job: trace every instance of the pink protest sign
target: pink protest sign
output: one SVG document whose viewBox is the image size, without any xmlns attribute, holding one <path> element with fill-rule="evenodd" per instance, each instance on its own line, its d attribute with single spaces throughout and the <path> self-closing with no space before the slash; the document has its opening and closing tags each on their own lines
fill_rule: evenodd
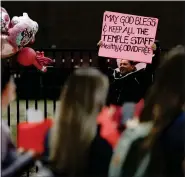
<svg viewBox="0 0 185 177">
<path fill-rule="evenodd" d="M 151 48 L 155 40 L 156 33 L 158 24 L 158 20 L 157 18 L 132 15 L 113 12 L 106 11 L 104 14 L 101 39 L 102 43 L 99 50 L 99 56 L 113 58 L 117 58 L 130 60 L 140 62 L 147 63 L 151 63 L 152 61 L 153 50 Z"/>
</svg>

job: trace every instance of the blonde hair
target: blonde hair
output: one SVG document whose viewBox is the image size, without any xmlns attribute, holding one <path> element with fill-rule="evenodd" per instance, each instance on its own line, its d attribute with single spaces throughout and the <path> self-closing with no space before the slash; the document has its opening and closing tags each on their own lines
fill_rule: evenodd
<svg viewBox="0 0 185 177">
<path fill-rule="evenodd" d="M 90 68 L 80 68 L 75 71 L 70 77 L 67 82 L 62 92 L 61 96 L 60 111 L 59 115 L 56 119 L 54 127 L 52 131 L 51 144 L 51 154 L 50 158 L 53 166 L 55 169 L 67 172 L 70 176 L 74 176 L 78 174 L 83 174 L 86 166 L 86 160 L 88 156 L 88 150 L 90 145 L 96 134 L 96 130 L 97 126 L 96 122 L 96 118 L 101 109 L 105 103 L 106 98 L 108 90 L 108 78 L 98 71 L 98 70 Z"/>
</svg>

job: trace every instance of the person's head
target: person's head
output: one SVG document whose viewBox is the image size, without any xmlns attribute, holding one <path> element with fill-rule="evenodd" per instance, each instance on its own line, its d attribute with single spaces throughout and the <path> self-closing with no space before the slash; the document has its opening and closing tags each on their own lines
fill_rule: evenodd
<svg viewBox="0 0 185 177">
<path fill-rule="evenodd" d="M 10 104 L 10 102 L 14 100 L 16 96 L 16 87 L 14 81 L 12 76 L 11 78 L 10 72 L 6 66 L 2 65 L 1 68 L 1 99 L 2 107 L 5 108 Z"/>
<path fill-rule="evenodd" d="M 132 61 L 131 61 L 124 59 L 117 59 L 117 64 L 119 69 L 121 73 L 122 74 L 126 74 L 131 72 L 135 70 L 135 63 Z"/>
<path fill-rule="evenodd" d="M 182 112 L 185 101 L 185 48 L 182 46 L 178 46 L 170 51 L 163 59 L 161 64 L 156 74 L 156 78 L 154 83 L 149 93 L 145 102 L 145 105 L 140 118 L 141 122 L 144 122 L 152 120 L 154 122 L 154 126 L 148 139 L 150 145 L 154 143 L 156 139 L 164 129 L 176 119 L 178 115 Z"/>
<path fill-rule="evenodd" d="M 87 156 L 88 149 L 90 145 L 96 134 L 97 126 L 96 118 L 99 113 L 104 105 L 107 96 L 108 88 L 108 78 L 97 70 L 90 68 L 79 68 L 70 76 L 66 84 L 63 89 L 61 96 L 59 110 L 58 114 L 56 118 L 55 125 L 53 129 L 51 143 L 51 154 L 50 158 L 53 165 L 55 169 L 60 170 L 67 170 L 69 173 L 74 174 L 79 173 L 83 171 L 85 167 L 85 159 Z"/>
</svg>

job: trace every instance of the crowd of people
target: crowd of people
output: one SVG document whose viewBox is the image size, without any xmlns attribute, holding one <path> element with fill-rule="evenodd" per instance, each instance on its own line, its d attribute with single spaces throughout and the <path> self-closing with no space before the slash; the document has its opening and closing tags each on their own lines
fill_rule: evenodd
<svg viewBox="0 0 185 177">
<path fill-rule="evenodd" d="M 15 174 L 11 173 L 4 173 L 4 177 L 18 174 L 17 171 L 22 172 L 27 170 L 27 165 L 35 160 L 40 160 L 40 165 L 37 174 L 32 175 L 39 177 L 183 177 L 185 174 L 185 154 L 184 150 L 185 140 L 185 63 L 185 46 L 178 46 L 172 49 L 164 56 L 160 58 L 160 46 L 158 40 L 153 46 L 154 54 L 152 64 L 148 64 L 144 67 L 138 69 L 135 63 L 125 59 L 118 59 L 118 68 L 114 70 L 110 69 L 109 75 L 107 76 L 97 69 L 89 67 L 76 68 L 71 74 L 61 92 L 60 103 L 59 108 L 56 113 L 53 127 L 47 131 L 44 144 L 45 150 L 43 154 L 38 154 L 32 150 L 25 152 L 24 149 L 17 149 L 11 140 L 11 133 L 6 123 L 2 122 L 2 150 L 2 171 L 14 165 L 17 159 L 24 159 L 22 165 L 16 166 Z M 104 107 L 108 107 L 113 104 L 119 106 L 123 106 L 127 103 L 137 104 L 140 100 L 144 100 L 144 105 L 140 115 L 136 118 L 130 116 L 130 121 L 137 119 L 137 123 L 133 124 L 127 124 L 127 121 L 121 121 L 117 128 L 120 134 L 119 140 L 114 148 L 101 134 L 102 125 L 97 123 L 97 117 L 102 111 Z M 2 103 L 2 108 L 6 110 L 7 106 L 15 99 L 16 87 L 12 78 L 7 69 L 2 67 L 1 89 Z M 124 117 L 125 112 L 121 112 L 119 116 Z"/>
</svg>

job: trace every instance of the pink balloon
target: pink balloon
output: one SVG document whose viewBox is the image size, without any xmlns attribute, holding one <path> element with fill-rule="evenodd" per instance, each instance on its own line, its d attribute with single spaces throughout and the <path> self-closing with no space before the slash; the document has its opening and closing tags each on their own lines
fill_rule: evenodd
<svg viewBox="0 0 185 177">
<path fill-rule="evenodd" d="M 31 41 L 32 43 L 38 30 L 38 24 L 34 21 L 30 19 L 27 13 L 23 13 L 23 16 L 18 17 L 16 16 L 13 17 L 11 21 L 11 27 L 8 32 L 9 34 L 8 41 L 14 46 L 23 47 L 30 43 Z"/>
<path fill-rule="evenodd" d="M 1 44 L 1 53 L 0 51 L 1 57 L 2 59 L 7 58 L 12 56 L 28 44 L 31 43 L 33 43 L 35 40 L 35 36 L 38 30 L 38 23 L 29 18 L 28 14 L 27 13 L 23 13 L 23 16 L 14 16 L 10 22 L 10 18 L 7 12 L 4 8 L 1 7 L 0 11 L 1 21 L 0 23 L 1 27 L 1 32 L 0 36 Z M 41 67 L 37 69 L 44 70 L 42 69 L 43 67 L 38 65 L 40 64 L 36 60 L 32 63 L 38 66 Z M 31 56 L 31 52 L 30 55 L 28 56 Z"/>
<path fill-rule="evenodd" d="M 17 60 L 21 65 L 26 66 L 34 65 L 36 68 L 43 72 L 46 72 L 47 71 L 47 67 L 39 63 L 36 58 L 37 58 L 37 54 L 32 48 L 26 47 L 22 49 L 21 49 L 18 54 L 17 59 Z"/>
<path fill-rule="evenodd" d="M 7 33 L 9 28 L 10 23 L 10 19 L 9 15 L 5 9 L 1 7 L 0 12 L 1 20 L 0 24 L 1 22 L 1 32 L 3 33 Z"/>
<path fill-rule="evenodd" d="M 17 53 L 19 49 L 18 48 L 11 45 L 8 41 L 8 36 L 6 35 L 1 35 L 1 58 L 4 59 L 12 56 L 16 53 Z"/>
</svg>

